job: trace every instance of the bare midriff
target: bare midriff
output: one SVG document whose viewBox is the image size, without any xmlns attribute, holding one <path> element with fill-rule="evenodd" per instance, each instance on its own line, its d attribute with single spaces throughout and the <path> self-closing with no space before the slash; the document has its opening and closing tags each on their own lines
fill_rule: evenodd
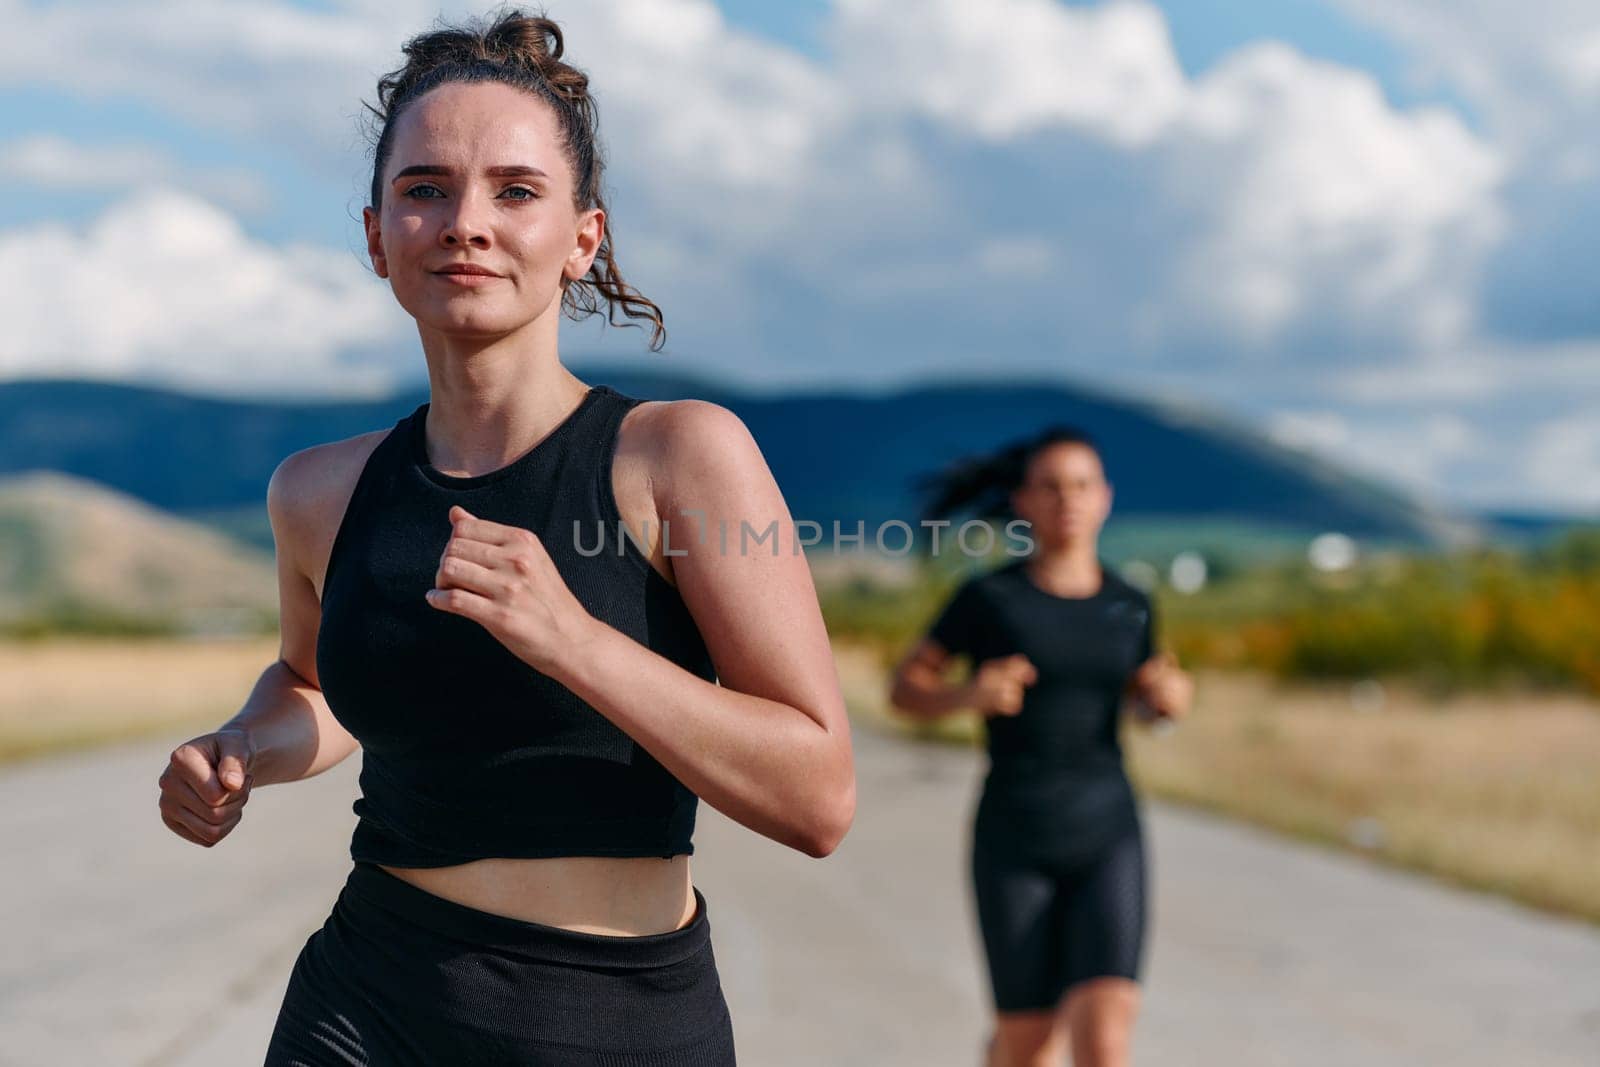
<svg viewBox="0 0 1600 1067">
<path fill-rule="evenodd" d="M 446 867 L 412 868 L 380 865 L 385 871 L 429 893 L 481 911 L 574 931 L 617 936 L 637 936 L 669 932 L 687 926 L 696 912 L 688 854 L 664 857 L 609 857 L 489 858 Z"/>
</svg>

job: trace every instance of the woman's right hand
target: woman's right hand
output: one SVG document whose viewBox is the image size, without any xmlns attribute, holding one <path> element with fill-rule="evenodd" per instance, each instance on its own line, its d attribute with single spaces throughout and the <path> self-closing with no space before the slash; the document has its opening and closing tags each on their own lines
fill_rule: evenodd
<svg viewBox="0 0 1600 1067">
<path fill-rule="evenodd" d="M 987 716 L 999 715 L 1014 716 L 1021 711 L 1025 687 L 1032 685 L 1037 679 L 1037 671 L 1026 655 L 1019 654 L 987 660 L 979 665 L 970 684 L 971 704 Z"/>
<path fill-rule="evenodd" d="M 242 816 L 242 810 L 251 790 L 256 749 L 247 731 L 239 728 L 228 727 L 191 739 L 174 749 L 160 779 L 159 806 L 164 824 L 181 837 L 209 848 L 229 834 Z"/>
</svg>

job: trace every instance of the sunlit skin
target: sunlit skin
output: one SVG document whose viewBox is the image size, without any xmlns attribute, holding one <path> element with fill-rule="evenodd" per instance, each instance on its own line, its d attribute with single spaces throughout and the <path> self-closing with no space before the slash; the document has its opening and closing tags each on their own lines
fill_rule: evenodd
<svg viewBox="0 0 1600 1067">
<path fill-rule="evenodd" d="M 473 393 L 508 361 L 524 361 L 530 345 L 553 350 L 557 343 L 563 284 L 582 278 L 591 266 L 603 235 L 604 213 L 597 209 L 578 210 L 574 203 L 574 176 L 563 152 L 555 112 L 523 91 L 496 83 L 441 85 L 404 112 L 395 124 L 380 212 L 364 207 L 363 218 L 374 272 L 389 281 L 397 302 L 416 319 L 440 416 L 458 409 L 438 394 Z M 533 442 L 506 441 L 501 427 L 478 424 L 429 428 L 430 439 L 505 441 L 508 459 Z M 472 262 L 502 276 L 467 285 L 437 272 L 446 265 Z M 581 396 L 582 386 L 573 378 L 559 408 Z M 496 168 L 526 168 L 527 173 L 496 173 Z M 449 173 L 415 173 L 438 167 Z"/>
<path fill-rule="evenodd" d="M 1112 509 L 1113 491 L 1095 449 L 1079 443 L 1065 442 L 1045 447 L 1034 455 L 1009 501 L 1015 515 L 1029 523 L 1034 548 L 1024 567 L 1032 583 L 1055 596 L 1090 597 L 1100 589 L 1099 534 Z M 1070 1060 L 1077 1067 L 1126 1067 L 1140 999 L 1139 984 L 1120 977 L 1100 977 L 1073 985 L 1055 1011 L 1000 1013 L 986 1051 L 985 1067 L 1058 1067 Z M 935 642 L 926 638 L 896 667 L 889 701 L 906 714 L 929 719 L 973 708 L 986 716 L 1019 714 L 1027 687 L 1037 681 L 1036 667 L 1020 654 L 977 663 L 969 680 L 949 686 L 943 680 L 951 656 Z M 1169 652 L 1158 652 L 1135 672 L 1126 692 L 1130 705 L 1144 705 L 1158 719 L 1176 719 L 1189 712 L 1194 684 Z"/>
<path fill-rule="evenodd" d="M 1098 537 L 1112 507 L 1113 491 L 1094 450 L 1078 443 L 1060 443 L 1041 450 L 1029 464 L 1021 485 L 1011 493 L 1011 507 L 1018 518 L 1028 521 L 1035 548 L 1028 565 L 1029 575 L 1040 587 L 1060 596 L 1089 596 L 1099 588 Z"/>
</svg>

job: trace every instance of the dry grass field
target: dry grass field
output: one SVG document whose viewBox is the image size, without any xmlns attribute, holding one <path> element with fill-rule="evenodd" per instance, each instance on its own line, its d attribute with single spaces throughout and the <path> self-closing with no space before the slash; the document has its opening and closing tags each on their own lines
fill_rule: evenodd
<svg viewBox="0 0 1600 1067">
<path fill-rule="evenodd" d="M 1600 921 L 1600 704 L 1576 696 L 1471 694 L 1440 702 L 1404 691 L 1389 694 L 1381 709 L 1353 708 L 1348 687 L 1277 686 L 1256 676 L 1206 676 L 1197 715 L 1178 730 L 1157 738 L 1136 731 L 1129 744 L 1138 781 L 1157 795 L 1203 806 L 1316 840 L 1343 842 L 1398 864 L 1553 910 Z"/>
<path fill-rule="evenodd" d="M 277 637 L 197 640 L 98 638 L 57 638 L 35 641 L 0 642 L 0 726 L 0 761 L 189 726 L 198 733 L 221 724 L 241 707 L 263 669 L 278 657 Z"/>
<path fill-rule="evenodd" d="M 1373 858 L 1600 923 L 1600 702 L 1577 696 L 1524 693 L 1476 693 L 1437 700 L 1409 688 L 1281 683 L 1253 673 L 1200 672 L 1195 710 L 1187 721 L 1161 735 L 1128 723 L 1124 735 L 1133 777 L 1145 793 L 1220 812 L 1304 838 L 1352 848 Z M 841 678 L 858 721 L 950 741 L 977 743 L 977 722 L 970 717 L 947 720 L 934 729 L 893 718 L 884 704 L 884 669 L 874 652 L 843 645 L 837 649 Z"/>
</svg>

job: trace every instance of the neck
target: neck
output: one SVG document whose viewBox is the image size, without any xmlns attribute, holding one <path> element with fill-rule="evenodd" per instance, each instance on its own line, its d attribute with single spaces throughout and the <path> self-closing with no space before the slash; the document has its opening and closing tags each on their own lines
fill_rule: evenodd
<svg viewBox="0 0 1600 1067">
<path fill-rule="evenodd" d="M 560 363 L 552 327 L 541 327 L 544 315 L 519 331 L 493 338 L 474 338 L 420 329 L 428 370 L 431 397 L 425 426 L 427 452 L 432 465 L 443 472 L 470 475 L 499 468 L 534 447 L 572 411 L 589 387 Z"/>
<path fill-rule="evenodd" d="M 1041 548 L 1029 557 L 1024 565 L 1035 584 L 1049 592 L 1065 596 L 1089 596 L 1099 589 L 1103 578 L 1095 544 L 1092 540 L 1065 544 L 1048 550 Z"/>
</svg>

